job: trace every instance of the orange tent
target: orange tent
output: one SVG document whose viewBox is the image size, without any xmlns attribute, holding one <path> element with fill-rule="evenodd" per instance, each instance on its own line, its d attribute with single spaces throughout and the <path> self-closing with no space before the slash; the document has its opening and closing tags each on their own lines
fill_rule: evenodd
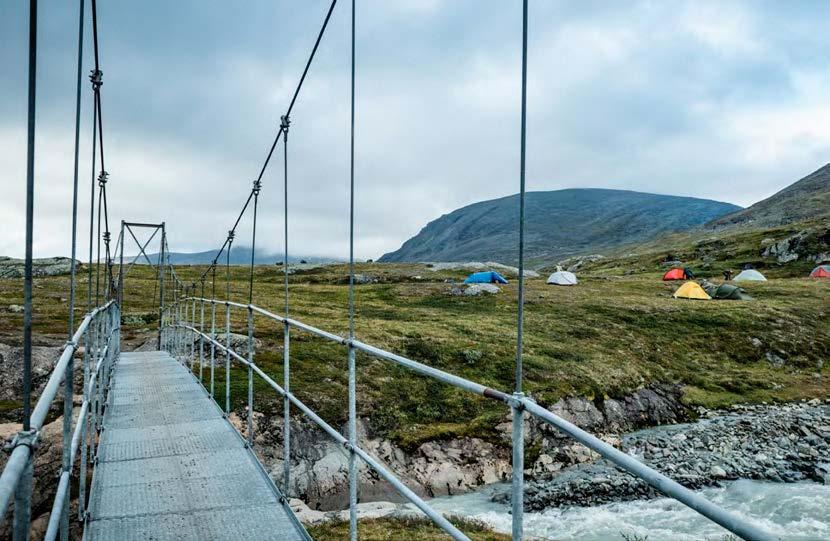
<svg viewBox="0 0 830 541">
<path fill-rule="evenodd" d="M 686 271 L 682 268 L 672 268 L 664 274 L 663 279 L 664 281 L 679 280 L 684 280 L 686 277 Z"/>
<path fill-rule="evenodd" d="M 826 265 L 819 265 L 810 273 L 810 277 L 815 278 L 830 278 L 830 265 L 824 264 Z"/>
</svg>

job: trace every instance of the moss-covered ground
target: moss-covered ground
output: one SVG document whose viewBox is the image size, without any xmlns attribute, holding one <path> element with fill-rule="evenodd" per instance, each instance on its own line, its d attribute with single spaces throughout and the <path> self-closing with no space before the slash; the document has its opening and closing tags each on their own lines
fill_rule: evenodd
<svg viewBox="0 0 830 541">
<path fill-rule="evenodd" d="M 742 402 L 783 401 L 830 395 L 830 282 L 804 278 L 803 268 L 787 267 L 767 269 L 770 282 L 745 284 L 754 301 L 682 301 L 670 297 L 677 284 L 662 282 L 658 253 L 604 260 L 581 272 L 577 287 L 547 286 L 543 276 L 526 281 L 525 390 L 546 405 L 566 396 L 616 397 L 653 383 L 683 384 L 688 403 L 710 407 Z M 361 340 L 508 392 L 514 381 L 517 285 L 514 279 L 496 295 L 480 297 L 452 296 L 449 291 L 466 275 L 463 271 L 434 271 L 424 265 L 360 263 L 356 271 L 377 281 L 356 286 L 356 333 Z M 506 413 L 501 405 L 417 375 L 389 362 L 358 355 L 358 409 L 376 432 L 411 448 L 426 440 L 466 435 L 490 438 Z M 296 330 L 291 335 L 292 391 L 336 427 L 346 419 L 347 349 Z M 290 276 L 291 316 L 336 334 L 347 334 L 347 266 L 335 265 L 298 271 Z M 69 280 L 67 276 L 35 278 L 35 343 L 60 344 L 65 339 Z M 126 281 L 124 337 L 128 340 L 150 336 L 158 322 L 153 299 L 159 297 L 155 276 L 150 268 L 136 265 Z M 258 316 L 255 335 L 263 342 L 255 361 L 278 382 L 282 381 L 282 327 Z M 21 280 L 0 279 L 0 341 L 19 344 L 22 315 L 6 307 L 23 302 Z M 282 313 L 282 275 L 278 266 L 260 266 L 255 268 L 254 304 Z M 231 300 L 247 302 L 249 269 L 231 266 Z M 232 401 L 240 406 L 246 398 L 246 373 L 241 367 L 232 369 Z M 276 408 L 276 396 L 256 377 L 256 408 L 263 411 Z M 197 279 L 205 267 L 184 265 L 175 271 L 185 281 Z M 232 311 L 232 330 L 245 334 L 247 314 L 241 309 Z M 718 276 L 720 263 L 693 262 L 702 273 Z M 216 295 L 225 298 L 225 268 L 217 272 Z M 86 309 L 86 295 L 80 286 L 76 321 Z M 224 395 L 222 368 L 216 373 L 217 393 Z M 217 311 L 217 327 L 224 328 L 224 309 Z M 776 367 L 768 359 L 784 359 L 784 366 Z M 722 263 L 734 267 L 735 258 Z"/>
</svg>

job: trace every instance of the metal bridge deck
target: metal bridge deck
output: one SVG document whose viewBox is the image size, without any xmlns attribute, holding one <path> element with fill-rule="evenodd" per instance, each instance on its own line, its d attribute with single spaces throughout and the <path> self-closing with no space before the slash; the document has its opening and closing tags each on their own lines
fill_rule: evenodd
<svg viewBox="0 0 830 541">
<path fill-rule="evenodd" d="M 98 452 L 98 462 L 94 470 L 85 540 L 100 540 L 303 540 L 309 539 L 288 507 L 280 503 L 279 494 L 260 464 L 199 382 L 187 369 L 165 352 L 122 353 L 116 366 Z"/>
</svg>

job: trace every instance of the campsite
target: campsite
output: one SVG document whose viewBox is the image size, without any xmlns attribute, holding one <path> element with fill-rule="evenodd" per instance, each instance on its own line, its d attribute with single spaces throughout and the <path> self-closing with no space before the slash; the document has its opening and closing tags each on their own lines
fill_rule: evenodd
<svg viewBox="0 0 830 541">
<path fill-rule="evenodd" d="M 750 401 L 787 400 L 828 396 L 830 389 L 825 361 L 830 353 L 830 325 L 826 317 L 830 281 L 791 276 L 789 270 L 768 272 L 769 281 L 744 286 L 754 301 L 682 302 L 671 297 L 679 284 L 661 281 L 664 271 L 656 264 L 648 271 L 626 276 L 611 270 L 622 262 L 606 259 L 578 272 L 579 285 L 563 288 L 546 284 L 547 273 L 526 280 L 526 348 L 529 392 L 541 402 L 551 403 L 570 395 L 621 397 L 639 388 L 644 380 L 683 384 L 687 402 L 710 407 Z M 517 279 L 508 274 L 499 294 L 478 297 L 452 296 L 450 290 L 470 274 L 463 270 L 433 270 L 425 264 L 360 263 L 356 272 L 373 280 L 356 288 L 358 305 L 357 333 L 364 339 L 499 389 L 510 389 L 515 343 L 509 329 L 516 316 Z M 429 439 L 474 434 L 490 439 L 501 420 L 491 403 L 361 356 L 358 371 L 362 379 L 357 407 L 371 419 L 373 431 L 409 449 Z M 347 381 L 342 368 L 346 360 L 339 348 L 300 333 L 292 344 L 295 392 L 334 422 L 342 420 Z M 347 304 L 346 265 L 323 265 L 292 273 L 289 277 L 293 316 L 338 334 L 348 330 L 346 316 L 336 306 Z M 149 268 L 136 267 L 131 278 L 138 289 L 124 300 L 125 310 L 134 316 L 124 322 L 126 342 L 134 346 L 152 336 L 156 320 L 151 305 L 154 277 Z M 43 344 L 63 331 L 67 276 L 35 278 L 39 296 L 34 327 Z M 255 268 L 254 302 L 278 310 L 280 281 L 272 267 L 260 266 Z M 260 357 L 262 369 L 277 376 L 281 373 L 280 334 L 275 332 L 256 337 L 266 345 Z M 248 270 L 231 266 L 231 300 L 243 300 L 247 292 Z M 0 337 L 14 341 L 23 314 L 7 312 L 1 320 Z M 14 282 L 0 281 L 0 306 L 19 304 L 20 291 Z M 245 371 L 233 369 L 232 400 L 240 407 L 245 401 Z M 198 276 L 203 266 L 181 267 L 183 280 Z M 232 331 L 244 333 L 244 313 L 232 318 Z M 262 397 L 262 411 L 277 408 Z M 328 385 L 312 388 L 322 377 Z M 378 407 L 394 401 L 395 407 Z"/>
</svg>

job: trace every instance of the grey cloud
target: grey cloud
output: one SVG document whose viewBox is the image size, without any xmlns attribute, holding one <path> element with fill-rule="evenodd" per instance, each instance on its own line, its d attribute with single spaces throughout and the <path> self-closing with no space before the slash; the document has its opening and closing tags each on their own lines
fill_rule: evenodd
<svg viewBox="0 0 830 541">
<path fill-rule="evenodd" d="M 830 134 L 821 97 L 830 89 L 825 54 L 830 39 L 818 26 L 830 9 L 825 3 L 733 2 L 620 3 L 531 1 L 528 168 L 530 190 L 588 186 L 683 194 L 751 204 L 828 161 Z M 167 220 L 174 250 L 205 250 L 221 244 L 257 174 L 329 2 L 254 2 L 232 9 L 224 2 L 121 2 L 100 5 L 105 126 L 112 220 Z M 358 3 L 357 256 L 370 258 L 393 249 L 430 220 L 463 204 L 517 192 L 520 13 L 517 5 L 469 0 L 448 2 L 364 0 Z M 347 253 L 348 201 L 348 3 L 338 6 L 294 112 L 289 142 L 290 246 L 299 252 L 341 256 Z M 68 3 L 55 2 L 41 12 L 36 252 L 40 255 L 68 253 L 76 15 Z M 4 187 L 2 255 L 22 253 L 25 108 L 25 11 L 22 4 L 7 2 L 0 6 L 0 65 L 9 76 L 0 79 L 0 181 Z M 265 178 L 260 210 L 263 248 L 282 249 L 282 157 L 280 147 Z M 83 126 L 81 215 L 88 211 L 89 118 Z M 85 80 L 84 108 L 89 113 L 89 91 Z M 239 236 L 248 238 L 246 218 Z"/>
</svg>

